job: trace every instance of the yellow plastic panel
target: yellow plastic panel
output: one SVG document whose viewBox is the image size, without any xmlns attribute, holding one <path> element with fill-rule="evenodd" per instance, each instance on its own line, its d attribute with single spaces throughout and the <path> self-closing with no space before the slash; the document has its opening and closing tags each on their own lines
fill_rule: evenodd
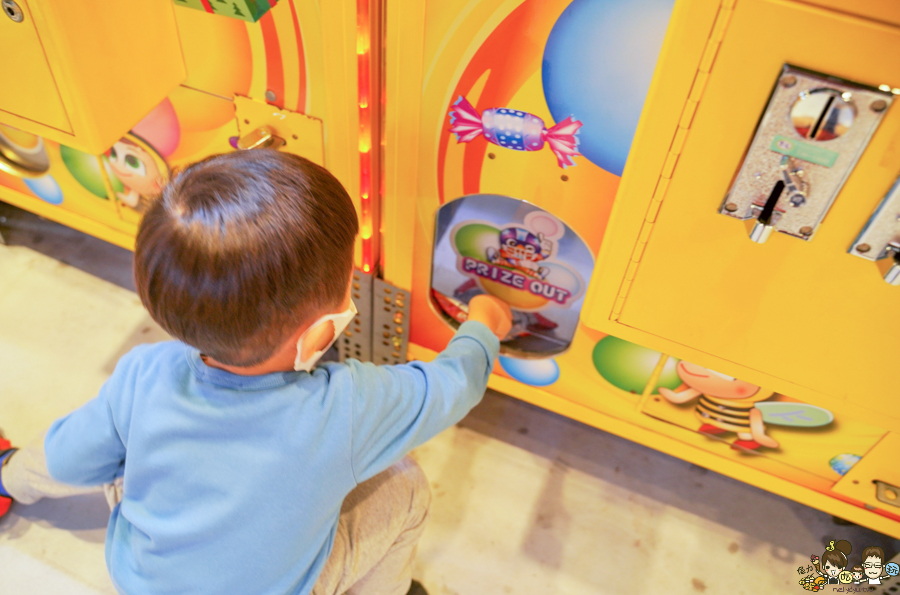
<svg viewBox="0 0 900 595">
<path fill-rule="evenodd" d="M 695 113 L 682 134 L 683 150 L 671 157 L 656 176 L 669 177 L 655 221 L 647 220 L 642 232 L 617 246 L 604 246 L 605 252 L 632 251 L 636 242 L 647 240 L 647 246 L 625 275 L 620 314 L 606 310 L 626 338 L 702 362 L 708 367 L 736 375 L 813 403 L 823 397 L 860 405 L 860 414 L 898 426 L 897 412 L 891 408 L 896 391 L 892 350 L 900 329 L 896 289 L 883 282 L 875 266 L 845 253 L 848 247 L 900 170 L 900 153 L 895 146 L 900 130 L 900 110 L 890 110 L 811 243 L 777 233 L 762 246 L 749 241 L 745 226 L 716 212 L 740 163 L 781 66 L 786 62 L 867 84 L 900 84 L 900 29 L 804 5 L 777 1 L 739 0 L 716 53 L 707 51 L 698 68 L 712 67 Z M 647 206 L 647 195 L 634 199 Z"/>
<path fill-rule="evenodd" d="M 891 24 L 900 25 L 900 2 L 894 0 L 806 0 L 811 4 L 876 20 Z"/>
<path fill-rule="evenodd" d="M 26 64 L 39 64 L 44 54 L 59 92 L 58 96 L 44 93 L 46 82 L 35 91 L 24 89 L 32 83 L 29 78 L 12 78 L 6 64 L 0 71 L 0 87 L 13 87 L 9 92 L 25 97 L 32 93 L 37 94 L 31 114 L 53 113 L 53 104 L 62 101 L 72 126 L 60 127 L 58 118 L 34 120 L 11 114 L 0 113 L 0 122 L 93 154 L 102 153 L 146 115 L 184 79 L 185 69 L 171 0 L 146 0 L 139 2 L 108 2 L 101 0 L 29 0 L 30 16 L 43 51 L 39 56 L 33 43 Z M 23 53 L 14 48 L 6 50 L 18 59 Z M 6 43 L 5 30 L 1 39 Z"/>
<path fill-rule="evenodd" d="M 894 505 L 880 501 L 876 496 L 876 480 L 892 485 L 896 488 L 900 486 L 900 467 L 897 463 L 898 453 L 900 453 L 900 434 L 890 433 L 885 436 L 876 446 L 851 468 L 835 486 L 833 490 L 840 494 L 865 503 L 866 505 L 881 509 L 893 514 L 900 514 L 900 498 L 892 500 L 888 495 L 887 500 Z M 898 490 L 892 490 L 896 495 Z"/>
<path fill-rule="evenodd" d="M 3 62 L 0 89 L 0 110 L 59 129 L 66 132 L 71 132 L 71 127 L 62 102 L 47 59 L 27 4 L 23 1 L 18 3 L 23 13 L 22 22 L 16 22 L 4 15 L 0 15 L 0 51 L 7 57 Z"/>
</svg>

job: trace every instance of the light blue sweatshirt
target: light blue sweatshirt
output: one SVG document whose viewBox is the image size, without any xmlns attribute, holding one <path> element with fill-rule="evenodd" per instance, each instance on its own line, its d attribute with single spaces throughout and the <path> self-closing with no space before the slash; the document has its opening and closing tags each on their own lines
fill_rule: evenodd
<svg viewBox="0 0 900 595">
<path fill-rule="evenodd" d="M 124 498 L 111 514 L 106 540 L 106 561 L 115 586 L 123 594 L 309 594 L 331 551 L 342 501 L 355 486 L 391 466 L 412 449 L 460 420 L 482 397 L 500 342 L 481 322 L 466 322 L 435 361 L 383 367 L 351 360 L 343 364 L 325 363 L 313 371 L 241 376 L 206 366 L 197 351 L 176 341 L 138 347 L 123 357 L 97 397 L 51 426 L 45 441 L 48 469 L 55 480 L 78 485 L 105 484 L 124 474 Z"/>
</svg>

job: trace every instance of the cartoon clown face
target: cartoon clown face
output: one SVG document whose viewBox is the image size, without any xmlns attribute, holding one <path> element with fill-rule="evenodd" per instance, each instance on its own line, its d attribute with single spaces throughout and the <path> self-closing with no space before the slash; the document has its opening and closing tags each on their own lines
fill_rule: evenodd
<svg viewBox="0 0 900 595">
<path fill-rule="evenodd" d="M 501 231 L 500 236 L 500 253 L 502 257 L 511 262 L 517 261 L 536 262 L 543 260 L 549 256 L 542 243 L 541 238 L 524 229 L 516 227 L 510 227 Z"/>
</svg>

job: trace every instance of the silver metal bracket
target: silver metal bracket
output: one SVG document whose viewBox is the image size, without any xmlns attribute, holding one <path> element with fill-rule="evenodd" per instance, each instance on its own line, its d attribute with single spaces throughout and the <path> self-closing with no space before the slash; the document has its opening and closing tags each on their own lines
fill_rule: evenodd
<svg viewBox="0 0 900 595">
<path fill-rule="evenodd" d="M 371 274 L 355 270 L 351 295 L 359 312 L 338 342 L 338 347 L 340 362 L 350 358 L 362 361 L 371 361 L 377 364 L 391 364 L 406 363 L 409 334 L 409 322 L 410 292 L 387 283 Z"/>
<path fill-rule="evenodd" d="M 900 285 L 900 178 L 886 195 L 847 252 L 864 259 L 874 262 L 890 257 L 893 261 L 883 278 L 888 283 L 895 286 Z"/>
<path fill-rule="evenodd" d="M 900 488 L 878 480 L 874 481 L 876 488 L 876 498 L 881 502 L 891 506 L 900 508 Z"/>
<path fill-rule="evenodd" d="M 753 241 L 764 242 L 774 230 L 805 240 L 812 238 L 893 100 L 891 92 L 812 72 L 790 65 L 784 65 L 740 169 L 719 210 L 720 214 L 743 220 L 756 220 L 750 235 Z"/>
</svg>

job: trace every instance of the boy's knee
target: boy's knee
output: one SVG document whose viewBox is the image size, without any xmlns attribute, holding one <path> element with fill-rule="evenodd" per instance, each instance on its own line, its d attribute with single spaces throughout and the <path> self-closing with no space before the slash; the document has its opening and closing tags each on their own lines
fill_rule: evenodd
<svg viewBox="0 0 900 595">
<path fill-rule="evenodd" d="M 424 472 L 417 462 L 408 455 L 393 467 L 397 479 L 402 483 L 405 490 L 409 492 L 410 513 L 420 515 L 423 520 L 428 511 L 431 501 L 431 492 L 428 480 Z"/>
</svg>

